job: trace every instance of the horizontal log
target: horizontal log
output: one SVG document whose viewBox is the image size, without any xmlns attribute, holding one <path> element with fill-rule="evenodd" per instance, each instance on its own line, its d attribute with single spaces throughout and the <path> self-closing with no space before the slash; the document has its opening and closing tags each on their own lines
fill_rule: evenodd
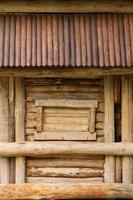
<svg viewBox="0 0 133 200">
<path fill-rule="evenodd" d="M 62 177 L 27 177 L 26 180 L 27 183 L 74 183 L 78 182 L 91 183 L 100 183 L 104 182 L 104 178 L 102 177 L 98 177 L 82 178 L 72 178 L 68 177 L 70 178 Z"/>
<path fill-rule="evenodd" d="M 133 156 L 133 143 L 95 143 L 85 142 L 57 141 L 52 141 L 46 142 L 48 141 L 44 141 L 42 142 L 9 142 L 11 143 L 0 142 L 0 156 L 5 157 L 10 157 L 27 156 L 31 156 L 35 157 L 42 156 L 48 157 L 46 156 L 52 156 L 56 157 L 60 155 L 68 156 L 77 155 L 117 155 L 126 156 L 128 155 Z"/>
<path fill-rule="evenodd" d="M 132 12 L 133 2 L 130 0 L 108 0 L 104 1 L 92 0 L 94 1 L 88 0 L 84 0 L 86 1 L 80 0 L 77 1 L 73 0 L 66 1 L 64 0 L 44 0 L 46 1 L 40 0 L 28 1 L 28 4 L 26 0 L 21 0 L 17 1 L 13 0 L 1 0 L 0 3 L 0 12 L 29 12 L 34 13 L 32 12 L 37 12 L 39 13 L 44 12 L 49 13 L 47 12 L 58 13 L 63 13 L 61 12 L 71 13 L 75 12 L 77 13 L 98 12 L 122 12 L 120 13 L 127 12 Z"/>
<path fill-rule="evenodd" d="M 55 168 L 51 165 L 53 167 L 49 167 L 41 168 L 31 167 L 27 169 L 27 176 L 38 177 L 72 177 L 76 178 L 76 177 L 80 178 L 80 177 L 84 178 L 89 177 L 103 177 L 103 169 L 91 168 L 69 168 L 71 167 L 67 168 Z"/>
<path fill-rule="evenodd" d="M 93 157 L 81 158 L 70 158 L 72 159 L 68 158 L 40 158 L 28 159 L 27 162 L 27 167 L 37 167 L 35 168 L 40 167 L 51 167 L 51 166 L 56 168 L 65 167 L 77 167 L 94 168 L 101 168 L 99 169 L 103 168 L 104 164 L 104 157 L 100 156 L 91 156 Z"/>
<path fill-rule="evenodd" d="M 95 141 L 96 139 L 96 132 L 92 133 L 85 131 L 87 132 L 69 132 L 65 131 L 67 132 L 57 131 L 50 131 L 48 132 L 43 132 L 39 133 L 35 132 L 34 136 L 34 140 L 38 141 L 55 140 L 53 141 L 57 140 L 57 141 L 59 140 L 64 141 L 62 140 L 71 141 Z"/>
<path fill-rule="evenodd" d="M 116 198 L 125 199 L 133 199 L 133 184 L 125 184 L 111 183 L 113 184 L 107 183 L 89 183 L 78 182 L 74 183 L 57 183 L 53 184 L 48 183 L 40 184 L 39 183 L 35 184 L 26 183 L 24 184 L 0 185 L 0 199 L 4 200 L 11 199 L 28 199 L 26 200 L 33 199 L 76 199 L 80 197 L 82 199 L 87 198 L 91 198 L 91 199 L 95 198 L 99 199 L 104 198 L 113 198 L 118 199 Z"/>
<path fill-rule="evenodd" d="M 48 107 L 61 107 L 65 108 L 63 107 L 74 108 L 97 108 L 98 103 L 97 100 L 74 100 L 66 99 L 68 100 L 64 99 L 58 99 L 48 100 L 50 99 L 44 100 L 45 99 L 41 100 L 37 100 L 35 101 L 35 105 L 41 107 L 39 106 Z"/>
<path fill-rule="evenodd" d="M 0 71 L 0 76 L 21 77 L 28 77 L 33 78 L 31 77 L 42 78 L 40 77 L 52 78 L 56 77 L 61 78 L 83 78 L 103 76 L 110 75 L 124 75 L 133 74 L 133 69 L 132 67 L 124 68 L 110 68 L 112 67 L 104 68 L 96 68 L 90 67 L 92 68 L 57 68 L 59 69 L 51 68 L 53 69 L 43 68 L 39 69 L 31 68 L 15 69 L 11 68 L 1 68 Z"/>
</svg>

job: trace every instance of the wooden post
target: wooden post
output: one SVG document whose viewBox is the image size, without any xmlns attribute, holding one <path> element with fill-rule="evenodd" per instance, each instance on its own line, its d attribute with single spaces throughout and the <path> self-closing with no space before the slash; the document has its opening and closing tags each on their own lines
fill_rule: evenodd
<svg viewBox="0 0 133 200">
<path fill-rule="evenodd" d="M 8 77 L 0 77 L 0 141 L 3 142 L 8 142 L 9 138 L 9 116 L 8 109 L 9 111 L 8 98 L 8 93 L 9 81 Z M 9 183 L 9 159 L 3 157 L 1 158 L 0 159 L 0 178 L 1 184 L 4 184 Z"/>
<path fill-rule="evenodd" d="M 15 83 L 15 93 L 16 91 L 15 98 L 15 127 L 16 141 L 24 141 L 25 139 L 25 88 L 24 79 L 22 78 L 16 78 Z M 24 183 L 25 181 L 25 158 L 23 157 L 18 157 L 20 158 L 16 158 L 16 183 Z"/>
<path fill-rule="evenodd" d="M 132 116 L 133 108 L 133 80 L 132 82 L 133 77 L 131 76 L 123 76 L 122 79 L 122 142 L 132 142 L 133 124 L 133 114 Z M 124 156 L 122 160 L 123 174 L 123 183 L 132 183 L 132 157 L 128 156 Z"/>
<path fill-rule="evenodd" d="M 9 142 L 14 142 L 15 140 L 15 93 L 14 88 L 15 90 L 14 85 L 14 77 L 9 77 Z M 10 183 L 15 183 L 15 158 L 10 158 L 9 162 L 10 164 Z"/>
<path fill-rule="evenodd" d="M 105 142 L 110 143 L 115 141 L 114 126 L 114 90 L 113 77 L 110 76 L 106 76 L 104 80 L 104 92 L 105 110 L 105 116 L 104 127 L 104 131 L 105 135 L 104 136 L 105 138 Z M 104 176 L 105 182 L 107 182 L 111 183 L 115 182 L 115 160 L 114 156 L 106 156 L 105 159 L 105 165 Z"/>
</svg>

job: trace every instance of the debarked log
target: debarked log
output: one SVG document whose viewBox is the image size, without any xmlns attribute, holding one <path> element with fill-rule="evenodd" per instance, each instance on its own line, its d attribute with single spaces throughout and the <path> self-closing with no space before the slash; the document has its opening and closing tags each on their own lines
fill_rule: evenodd
<svg viewBox="0 0 133 200">
<path fill-rule="evenodd" d="M 76 155 L 119 155 L 123 156 L 128 155 L 133 156 L 133 143 L 99 143 L 81 142 L 61 141 L 46 141 L 41 142 L 0 142 L 0 156 L 5 157 L 9 157 L 28 156 L 34 156 L 32 157 L 41 156 L 56 156 L 54 157 L 61 155 L 67 156 Z"/>
<path fill-rule="evenodd" d="M 35 184 L 31 184 L 27 183 L 23 184 L 18 184 L 0 185 L 0 199 L 4 200 L 11 199 L 63 199 L 71 199 L 75 198 L 75 199 L 80 197 L 81 199 L 86 198 L 91 198 L 91 199 L 95 198 L 99 199 L 104 198 L 120 198 L 122 199 L 133 198 L 133 184 L 122 184 L 114 183 L 110 184 L 104 183 L 89 183 L 78 182 L 74 183 L 58 183 L 54 184 L 50 183 L 40 184 L 39 183 Z"/>
</svg>

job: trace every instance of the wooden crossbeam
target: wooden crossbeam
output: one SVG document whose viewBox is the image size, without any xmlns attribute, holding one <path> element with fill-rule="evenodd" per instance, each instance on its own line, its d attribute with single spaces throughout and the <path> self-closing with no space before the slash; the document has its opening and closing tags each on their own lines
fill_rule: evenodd
<svg viewBox="0 0 133 200">
<path fill-rule="evenodd" d="M 69 13 L 75 12 L 80 13 L 93 12 L 97 13 L 102 12 L 111 12 L 115 13 L 120 12 L 120 13 L 125 12 L 133 12 L 132 6 L 133 8 L 133 2 L 130 0 L 108 0 L 104 1 L 94 0 L 77 0 L 79 1 L 71 0 L 66 1 L 64 0 L 36 0 L 32 1 L 20 0 L 19 1 L 13 0 L 1 0 L 0 3 L 0 12 L 38 12 L 36 13 L 44 12 L 49 13 L 47 12 L 62 13 L 62 12 Z"/>
<path fill-rule="evenodd" d="M 0 156 L 7 157 L 31 156 L 35 157 L 38 156 L 56 156 L 54 157 L 61 155 L 67 156 L 78 155 L 119 155 L 123 156 L 128 155 L 133 156 L 133 143 L 99 143 L 81 142 L 61 141 L 44 141 L 42 142 L 10 142 L 12 143 L 4 142 L 0 142 Z"/>
<path fill-rule="evenodd" d="M 13 77 L 11 76 L 20 77 L 28 77 L 32 78 L 33 77 L 40 78 L 44 77 L 45 78 L 55 78 L 53 77 L 59 78 L 63 77 L 64 78 L 84 78 L 101 76 L 112 75 L 124 75 L 133 74 L 133 67 L 125 68 L 120 67 L 114 68 L 109 67 L 107 68 L 100 67 L 98 68 L 90 67 L 82 68 L 84 67 L 76 68 L 77 67 L 71 68 L 72 67 L 64 68 L 47 68 L 47 67 L 35 69 L 37 68 L 0 68 L 0 77 L 3 76 L 8 76 Z"/>
<path fill-rule="evenodd" d="M 108 198 L 115 198 L 115 199 L 119 198 L 126 199 L 128 198 L 133 199 L 133 184 L 122 184 L 114 183 L 110 184 L 100 183 L 87 183 L 79 182 L 73 183 L 67 182 L 69 183 L 65 183 L 61 182 L 63 183 L 58 183 L 54 184 L 50 183 L 39 184 L 39 183 L 35 184 L 31 184 L 27 183 L 23 184 L 18 184 L 0 185 L 0 199 L 4 200 L 9 199 L 38 199 L 76 199 L 80 197 L 81 199 L 88 198 L 92 198 L 90 199 L 97 198 L 95 199 Z"/>
</svg>

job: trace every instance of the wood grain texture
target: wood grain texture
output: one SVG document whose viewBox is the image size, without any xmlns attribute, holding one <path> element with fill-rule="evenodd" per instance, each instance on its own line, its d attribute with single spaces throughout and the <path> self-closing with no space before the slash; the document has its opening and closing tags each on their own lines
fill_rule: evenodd
<svg viewBox="0 0 133 200">
<path fill-rule="evenodd" d="M 16 78 L 15 81 L 15 90 L 16 94 L 15 103 L 15 137 L 16 141 L 24 141 L 25 139 L 25 94 L 24 79 L 22 78 Z M 16 183 L 24 183 L 25 181 L 25 158 L 23 157 L 18 157 L 20 158 L 16 158 Z"/>
<path fill-rule="evenodd" d="M 9 99 L 8 94 L 9 96 L 9 90 L 8 92 L 9 86 L 9 79 L 5 77 L 1 77 L 0 80 L 0 117 L 1 121 L 0 132 L 1 132 L 0 137 L 0 141 L 4 143 L 9 141 L 9 112 L 8 114 L 9 109 L 9 105 L 8 103 Z M 6 158 L 1 155 L 2 157 L 0 159 L 0 180 L 1 184 L 5 184 L 9 183 L 9 159 Z"/>
<path fill-rule="evenodd" d="M 76 13 L 72 14 L 35 14 L 8 14 L 4 15 L 0 14 L 1 32 L 0 42 L 1 46 L 0 66 L 10 67 L 12 66 L 31 67 L 40 66 L 38 67 L 59 66 L 69 66 L 74 67 L 78 66 L 87 67 L 107 67 L 110 69 L 113 67 L 128 67 L 133 65 L 132 59 L 133 45 L 131 40 L 133 33 L 132 29 L 133 19 L 132 14 L 95 14 L 80 14 Z"/>
<path fill-rule="evenodd" d="M 133 87 L 132 76 L 128 76 L 128 77 L 123 76 L 122 81 L 122 141 L 125 143 L 130 142 L 128 141 L 132 142 L 132 138 L 133 124 L 133 116 L 131 110 L 132 112 L 133 106 Z M 133 179 L 132 168 L 133 162 L 132 157 L 123 157 L 122 162 L 122 169 L 123 179 L 123 183 L 132 183 Z"/>
<path fill-rule="evenodd" d="M 110 143 L 115 141 L 114 118 L 114 81 L 113 77 L 106 76 L 104 80 L 104 91 L 105 109 L 105 114 L 104 127 L 104 131 L 105 135 L 104 136 L 105 142 Z M 105 164 L 104 169 L 105 167 L 104 176 L 105 182 L 115 182 L 115 158 L 112 156 L 108 156 L 110 157 L 105 157 Z"/>
<path fill-rule="evenodd" d="M 7 185 L 1 185 L 0 188 L 0 194 L 3 200 L 5 200 L 11 198 L 16 200 L 20 198 L 23 199 L 40 199 L 44 198 L 49 199 L 53 199 L 57 198 L 60 199 L 64 198 L 69 199 L 75 199 L 79 198 L 79 195 L 82 199 L 86 198 L 90 199 L 97 198 L 95 199 L 104 198 L 127 198 L 132 199 L 133 197 L 133 188 L 132 184 L 119 184 L 113 183 L 115 184 L 95 183 L 86 183 L 81 181 L 77 183 L 67 182 L 68 183 L 61 182 L 63 183 L 38 183 L 30 184 L 32 183 L 21 184 L 9 185 L 7 188 Z"/>
</svg>

